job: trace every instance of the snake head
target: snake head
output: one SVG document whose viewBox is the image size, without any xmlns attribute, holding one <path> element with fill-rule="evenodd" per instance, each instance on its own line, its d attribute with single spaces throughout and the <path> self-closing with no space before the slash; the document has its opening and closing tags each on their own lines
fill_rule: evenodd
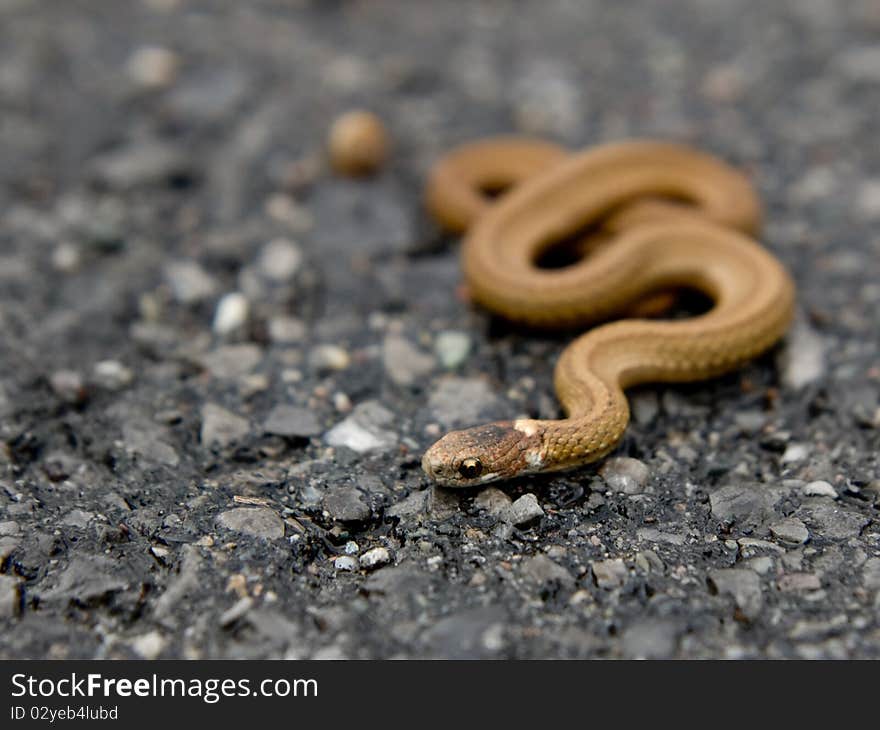
<svg viewBox="0 0 880 730">
<path fill-rule="evenodd" d="M 535 422 L 528 420 L 498 422 L 449 433 L 432 445 L 425 453 L 422 460 L 422 466 L 427 476 L 440 485 L 446 487 L 470 487 L 513 478 L 522 474 L 539 470 L 542 463 L 540 456 L 541 440 Z"/>
</svg>

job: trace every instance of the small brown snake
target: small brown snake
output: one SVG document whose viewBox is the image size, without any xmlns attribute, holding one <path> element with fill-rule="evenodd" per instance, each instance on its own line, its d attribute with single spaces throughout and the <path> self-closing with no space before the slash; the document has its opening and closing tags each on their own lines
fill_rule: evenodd
<svg viewBox="0 0 880 730">
<path fill-rule="evenodd" d="M 423 471 L 437 483 L 450 487 L 474 486 L 531 473 L 567 470 L 602 458 L 614 449 L 628 425 L 629 409 L 624 389 L 639 383 L 692 381 L 713 377 L 736 368 L 770 348 L 786 331 L 793 314 L 795 291 L 792 280 L 778 260 L 752 238 L 758 227 L 761 209 L 746 177 L 716 158 L 684 146 L 664 142 L 636 141 L 608 144 L 572 154 L 552 144 L 527 138 L 503 137 L 463 145 L 439 161 L 431 173 L 427 191 L 428 208 L 441 224 L 452 231 L 466 231 L 462 254 L 464 276 L 473 301 L 506 318 L 532 326 L 555 327 L 584 326 L 637 312 L 640 303 L 676 288 L 696 289 L 714 302 L 708 312 L 683 320 L 625 319 L 600 326 L 575 339 L 562 353 L 554 371 L 555 390 L 568 417 L 557 420 L 524 419 L 498 422 L 449 433 L 428 449 L 422 460 Z M 536 262 L 555 243 L 586 230 L 593 236 L 588 256 L 562 269 L 541 268 Z M 506 190 L 498 200 L 489 199 L 488 191 Z"/>
</svg>

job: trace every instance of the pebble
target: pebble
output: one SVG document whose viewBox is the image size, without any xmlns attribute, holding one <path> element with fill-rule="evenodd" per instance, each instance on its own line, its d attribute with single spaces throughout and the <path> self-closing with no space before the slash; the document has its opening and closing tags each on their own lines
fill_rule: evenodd
<svg viewBox="0 0 880 730">
<path fill-rule="evenodd" d="M 0 619 L 13 618 L 19 614 L 21 607 L 21 591 L 22 581 L 10 574 L 0 574 Z"/>
<path fill-rule="evenodd" d="M 87 392 L 83 378 L 78 372 L 71 370 L 57 370 L 50 375 L 49 380 L 50 386 L 55 394 L 64 401 L 71 404 L 82 404 L 87 398 Z"/>
<path fill-rule="evenodd" d="M 287 238 L 276 238 L 267 243 L 260 252 L 257 264 L 260 274 L 266 278 L 277 283 L 285 283 L 291 281 L 300 270 L 303 260 L 303 253 L 298 244 Z"/>
<path fill-rule="evenodd" d="M 108 391 L 115 391 L 122 390 L 133 382 L 134 378 L 134 372 L 116 360 L 104 360 L 95 364 L 93 371 L 92 378 L 96 385 Z"/>
<path fill-rule="evenodd" d="M 383 163 L 388 153 L 389 142 L 385 125 L 379 117 L 370 112 L 362 110 L 352 110 L 338 117 L 330 127 L 327 146 L 332 167 L 339 173 L 350 176 L 360 176 L 375 172 Z"/>
<path fill-rule="evenodd" d="M 869 590 L 880 590 L 880 557 L 872 557 L 866 561 L 862 568 L 862 574 L 864 586 Z"/>
<path fill-rule="evenodd" d="M 423 378 L 433 370 L 435 362 L 432 356 L 422 352 L 405 338 L 396 334 L 389 334 L 384 338 L 382 355 L 385 371 L 391 381 L 400 386 L 409 386 Z"/>
<path fill-rule="evenodd" d="M 575 585 L 575 578 L 569 571 L 545 555 L 539 554 L 523 560 L 522 567 L 523 575 L 530 581 L 543 587 L 554 586 L 564 589 L 573 589 Z"/>
<path fill-rule="evenodd" d="M 629 495 L 642 493 L 650 475 L 650 470 L 644 463 L 636 459 L 628 457 L 614 457 L 606 460 L 599 471 L 600 475 L 611 490 Z"/>
<path fill-rule="evenodd" d="M 531 493 L 527 493 L 516 500 L 512 502 L 506 513 L 505 521 L 513 525 L 523 525 L 544 515 L 544 512 L 539 503 L 536 496 Z"/>
<path fill-rule="evenodd" d="M 709 585 L 716 593 L 733 597 L 735 603 L 745 617 L 750 620 L 754 620 L 761 612 L 763 605 L 763 595 L 760 577 L 752 570 L 741 568 L 727 568 L 710 571 L 708 579 Z"/>
<path fill-rule="evenodd" d="M 472 342 L 469 334 L 459 331 L 442 331 L 435 337 L 434 351 L 442 367 L 448 370 L 455 369 L 464 363 L 470 353 Z"/>
<path fill-rule="evenodd" d="M 163 636 L 157 631 L 154 630 L 140 636 L 134 637 L 128 642 L 134 652 L 144 659 L 151 660 L 158 658 L 167 643 Z"/>
<path fill-rule="evenodd" d="M 810 453 L 810 449 L 808 445 L 800 443 L 793 443 L 787 446 L 780 460 L 782 464 L 800 462 L 806 459 Z"/>
<path fill-rule="evenodd" d="M 65 513 L 63 517 L 61 518 L 60 523 L 68 526 L 76 527 L 80 529 L 85 529 L 94 517 L 95 513 L 79 509 L 72 509 Z"/>
<path fill-rule="evenodd" d="M 489 514 L 497 518 L 503 518 L 507 513 L 512 503 L 511 499 L 506 493 L 495 487 L 489 486 L 482 490 L 474 499 L 474 503 L 478 508 L 486 510 Z"/>
<path fill-rule="evenodd" d="M 782 383 L 788 388 L 797 390 L 823 377 L 826 370 L 824 341 L 806 322 L 803 318 L 798 318 L 790 330 L 784 341 L 784 345 L 779 356 L 779 363 Z"/>
<path fill-rule="evenodd" d="M 147 89 L 159 89 L 171 85 L 176 79 L 180 64 L 178 56 L 168 49 L 154 46 L 145 46 L 135 50 L 126 63 L 126 69 L 129 76 L 136 84 Z"/>
<path fill-rule="evenodd" d="M 300 343 L 305 339 L 307 331 L 306 325 L 302 320 L 291 317 L 273 317 L 268 322 L 268 334 L 271 341 L 276 344 L 287 345 Z"/>
<path fill-rule="evenodd" d="M 369 550 L 363 553 L 359 558 L 359 563 L 362 568 L 367 569 L 374 569 L 390 563 L 392 559 L 390 551 L 386 548 L 380 546 Z"/>
<path fill-rule="evenodd" d="M 460 506 L 459 497 L 454 490 L 441 487 L 437 485 L 432 485 L 428 491 L 425 506 L 427 511 L 434 520 L 441 521 L 448 519 L 459 512 Z"/>
<path fill-rule="evenodd" d="M 141 186 L 166 184 L 175 178 L 187 177 L 192 174 L 191 163 L 184 151 L 170 144 L 153 140 L 137 141 L 120 149 L 113 150 L 94 159 L 91 164 L 94 177 L 101 184 L 116 190 L 128 190 Z"/>
<path fill-rule="evenodd" d="M 777 585 L 780 591 L 787 592 L 795 592 L 817 590 L 821 588 L 821 583 L 819 577 L 814 574 L 804 573 L 790 573 L 779 577 L 777 581 Z"/>
<path fill-rule="evenodd" d="M 180 458 L 176 450 L 169 442 L 167 430 L 158 424 L 149 421 L 137 419 L 131 419 L 122 424 L 122 435 L 124 446 L 127 452 L 139 455 L 149 461 L 173 467 L 179 464 Z"/>
<path fill-rule="evenodd" d="M 664 563 L 654 551 L 649 549 L 640 551 L 636 553 L 634 560 L 637 567 L 646 572 L 650 572 L 662 574 L 665 568 Z"/>
<path fill-rule="evenodd" d="M 352 572 L 358 569 L 359 563 L 357 559 L 348 555 L 343 556 L 338 556 L 334 561 L 334 568 L 338 571 Z"/>
<path fill-rule="evenodd" d="M 347 369 L 351 363 L 351 358 L 347 350 L 341 346 L 330 344 L 323 344 L 313 347 L 309 353 L 309 361 L 310 365 L 317 373 L 321 374 L 336 371 L 341 371 Z"/>
<path fill-rule="evenodd" d="M 345 485 L 331 486 L 325 493 L 322 500 L 322 507 L 336 520 L 342 522 L 362 522 L 370 518 L 371 512 L 370 507 L 363 501 L 361 493 L 353 486 Z"/>
<path fill-rule="evenodd" d="M 834 503 L 816 501 L 819 503 L 811 503 L 800 508 L 796 515 L 802 517 L 806 523 L 812 526 L 814 533 L 828 539 L 838 539 L 842 540 L 859 536 L 863 528 L 870 522 L 870 518 L 863 515 L 838 506 Z"/>
<path fill-rule="evenodd" d="M 771 534 L 781 542 L 785 544 L 794 546 L 804 544 L 809 538 L 809 533 L 806 527 L 802 521 L 796 518 L 787 518 L 769 526 Z"/>
<path fill-rule="evenodd" d="M 221 513 L 217 518 L 218 524 L 223 528 L 255 537 L 268 540 L 284 538 L 284 524 L 281 518 L 271 509 L 264 507 L 239 507 Z"/>
<path fill-rule="evenodd" d="M 215 379 L 232 379 L 241 377 L 251 372 L 262 360 L 262 351 L 257 345 L 244 343 L 243 344 L 225 345 L 218 347 L 202 356 L 200 360 L 201 364 Z"/>
<path fill-rule="evenodd" d="M 623 560 L 619 558 L 615 558 L 601 561 L 595 561 L 591 562 L 591 568 L 594 580 L 597 586 L 604 589 L 609 590 L 622 586 L 628 577 L 628 570 Z"/>
<path fill-rule="evenodd" d="M 242 292 L 232 292 L 223 296 L 219 301 L 216 308 L 212 328 L 215 333 L 222 336 L 231 334 L 242 329 L 247 323 L 250 307 L 247 297 Z"/>
<path fill-rule="evenodd" d="M 624 656 L 631 659 L 657 659 L 670 658 L 674 655 L 678 638 L 679 629 L 674 622 L 666 620 L 647 619 L 639 621 L 628 627 L 623 633 L 621 640 L 621 649 Z"/>
<path fill-rule="evenodd" d="M 709 494 L 712 515 L 715 519 L 726 522 L 734 522 L 747 524 L 760 522 L 772 515 L 773 500 L 769 494 L 764 484 L 742 484 L 725 486 Z"/>
<path fill-rule="evenodd" d="M 367 401 L 356 406 L 350 415 L 325 433 L 324 439 L 329 445 L 338 447 L 343 446 L 359 453 L 391 449 L 397 442 L 397 435 L 386 428 L 396 420 L 393 414 L 376 401 Z"/>
<path fill-rule="evenodd" d="M 43 595 L 48 600 L 75 601 L 83 605 L 101 601 L 110 595 L 122 591 L 128 586 L 129 582 L 117 561 L 100 555 L 90 557 L 74 556 L 59 578 L 55 588 Z"/>
<path fill-rule="evenodd" d="M 217 288 L 216 282 L 196 261 L 174 261 L 165 266 L 164 275 L 174 300 L 183 304 L 193 304 L 207 299 L 213 296 Z"/>
<path fill-rule="evenodd" d="M 317 435 L 321 432 L 321 425 L 314 413 L 305 408 L 281 404 L 272 409 L 263 425 L 263 430 L 267 433 L 290 438 L 306 438 Z"/>
<path fill-rule="evenodd" d="M 209 447 L 216 445 L 225 448 L 243 440 L 250 432 L 250 425 L 247 419 L 241 417 L 215 404 L 208 403 L 202 407 L 202 423 L 200 435 L 202 446 Z"/>
<path fill-rule="evenodd" d="M 465 425 L 471 425 L 479 421 L 484 417 L 496 414 L 500 404 L 499 400 L 486 381 L 481 378 L 444 377 L 429 395 L 428 407 L 433 417 L 443 426 L 449 428 Z"/>
<path fill-rule="evenodd" d="M 245 616 L 252 608 L 254 604 L 254 599 L 249 596 L 244 596 L 237 601 L 228 609 L 221 614 L 219 618 L 219 623 L 221 627 L 228 627 Z"/>
<path fill-rule="evenodd" d="M 803 491 L 806 496 L 820 496 L 829 497 L 833 499 L 837 499 L 839 495 L 831 484 L 825 481 L 820 480 L 811 482 L 804 486 Z"/>
<path fill-rule="evenodd" d="M 660 407 L 659 400 L 655 391 L 652 390 L 634 391 L 630 399 L 633 420 L 639 425 L 644 426 L 650 425 L 656 418 L 659 412 Z"/>
</svg>

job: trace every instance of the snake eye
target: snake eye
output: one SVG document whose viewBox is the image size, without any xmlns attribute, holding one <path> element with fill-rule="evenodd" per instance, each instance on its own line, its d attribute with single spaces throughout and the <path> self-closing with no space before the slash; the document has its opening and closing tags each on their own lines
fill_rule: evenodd
<svg viewBox="0 0 880 730">
<path fill-rule="evenodd" d="M 475 458 L 466 458 L 461 463 L 458 469 L 460 475 L 468 479 L 473 479 L 479 477 L 482 472 L 483 467 L 479 459 Z"/>
</svg>

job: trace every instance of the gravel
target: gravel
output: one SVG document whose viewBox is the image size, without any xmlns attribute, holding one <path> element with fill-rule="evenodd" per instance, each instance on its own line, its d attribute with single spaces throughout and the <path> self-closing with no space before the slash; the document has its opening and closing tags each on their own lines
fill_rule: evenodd
<svg viewBox="0 0 880 730">
<path fill-rule="evenodd" d="M 248 3 L 246 22 L 227 4 L 122 1 L 93 14 L 85 3 L 0 3 L 0 94 L 4 102 L 0 203 L 4 212 L 0 264 L 0 656 L 11 658 L 770 658 L 880 658 L 880 469 L 878 188 L 880 117 L 875 14 L 863 3 L 682 0 L 599 4 L 550 0 L 532 13 L 517 3 Z M 423 450 L 447 430 L 500 419 L 560 417 L 551 379 L 559 351 L 577 332 L 536 333 L 499 321 L 471 303 L 461 280 L 459 237 L 440 235 L 423 210 L 423 182 L 433 160 L 459 142 L 499 133 L 537 134 L 574 148 L 623 137 L 658 137 L 695 144 L 746 170 L 759 189 L 766 214 L 761 239 L 783 261 L 797 283 L 799 308 L 793 330 L 770 354 L 712 382 L 642 386 L 631 391 L 632 424 L 611 459 L 582 469 L 474 490 L 430 487 L 419 468 Z M 378 175 L 357 181 L 335 176 L 323 150 L 331 120 L 367 99 L 390 131 L 389 159 Z"/>
</svg>

